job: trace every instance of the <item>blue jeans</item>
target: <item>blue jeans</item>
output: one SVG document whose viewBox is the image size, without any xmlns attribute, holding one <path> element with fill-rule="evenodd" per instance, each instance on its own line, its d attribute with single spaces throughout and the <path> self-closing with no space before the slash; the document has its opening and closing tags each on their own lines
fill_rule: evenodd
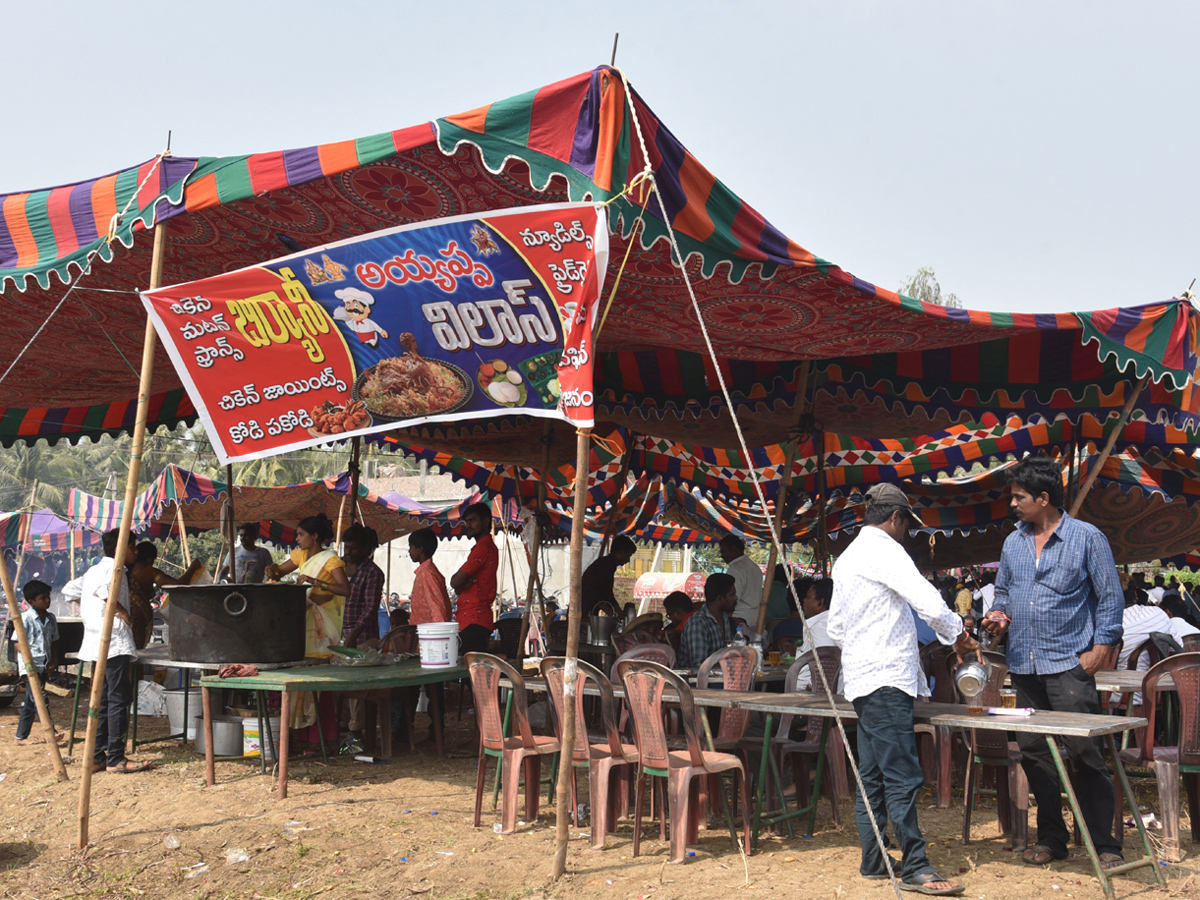
<svg viewBox="0 0 1200 900">
<path fill-rule="evenodd" d="M 886 868 L 865 807 L 868 800 L 881 833 L 885 833 L 889 821 L 902 851 L 901 880 L 908 881 L 914 876 L 934 870 L 926 855 L 926 844 L 917 822 L 916 799 L 924 780 L 919 760 L 913 723 L 914 699 L 893 687 L 884 687 L 853 701 L 857 716 L 859 770 L 866 794 L 856 796 L 856 816 L 862 851 L 861 874 L 885 874 Z"/>
<path fill-rule="evenodd" d="M 24 740 L 29 737 L 34 723 L 38 717 L 35 701 L 29 689 L 28 676 L 22 675 L 19 680 L 25 689 L 25 696 L 20 712 L 16 734 L 16 740 Z M 44 670 L 38 672 L 39 678 L 44 678 Z"/>
</svg>

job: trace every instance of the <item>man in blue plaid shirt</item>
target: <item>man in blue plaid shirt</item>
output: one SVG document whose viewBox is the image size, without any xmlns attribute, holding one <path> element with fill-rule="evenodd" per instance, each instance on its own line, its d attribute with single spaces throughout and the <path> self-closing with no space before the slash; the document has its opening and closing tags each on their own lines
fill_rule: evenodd
<svg viewBox="0 0 1200 900">
<path fill-rule="evenodd" d="M 995 588 L 995 602 L 982 625 L 997 635 L 1008 633 L 1007 660 L 1019 707 L 1099 714 L 1101 707 L 1093 676 L 1113 645 L 1122 638 L 1123 593 L 1108 541 L 1095 526 L 1071 518 L 1062 508 L 1064 490 L 1061 465 L 1046 457 L 1029 457 L 1017 465 L 1011 473 L 1011 507 L 1020 521 L 1017 529 L 1004 543 Z M 1073 764 L 1073 780 L 1080 807 L 1102 866 L 1108 870 L 1123 863 L 1121 844 L 1112 835 L 1114 800 L 1110 777 L 1097 739 L 1062 738 Z M 1018 733 L 1018 739 L 1029 784 L 1037 800 L 1037 844 L 1024 851 L 1025 862 L 1038 865 L 1067 857 L 1069 834 L 1062 815 L 1061 785 L 1047 741 L 1041 735 Z"/>
<path fill-rule="evenodd" d="M 705 604 L 688 619 L 682 632 L 677 663 L 682 668 L 696 668 L 710 655 L 728 644 L 733 638 L 733 625 L 730 615 L 737 604 L 736 583 L 733 576 L 723 573 L 709 575 L 705 584 Z"/>
</svg>

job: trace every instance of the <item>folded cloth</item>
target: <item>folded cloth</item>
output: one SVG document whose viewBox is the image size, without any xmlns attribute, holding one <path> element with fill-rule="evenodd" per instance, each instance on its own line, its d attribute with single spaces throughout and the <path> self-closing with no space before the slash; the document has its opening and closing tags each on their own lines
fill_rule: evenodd
<svg viewBox="0 0 1200 900">
<path fill-rule="evenodd" d="M 249 664 L 228 664 L 219 669 L 218 677 L 222 679 L 234 677 L 243 677 L 254 676 L 260 673 L 257 666 Z"/>
</svg>

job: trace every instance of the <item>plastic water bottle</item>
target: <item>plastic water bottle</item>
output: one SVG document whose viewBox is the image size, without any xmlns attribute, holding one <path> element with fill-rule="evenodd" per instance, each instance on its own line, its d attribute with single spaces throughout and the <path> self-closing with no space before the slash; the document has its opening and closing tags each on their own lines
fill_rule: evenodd
<svg viewBox="0 0 1200 900">
<path fill-rule="evenodd" d="M 733 640 L 733 646 L 747 646 L 748 642 L 745 632 L 744 627 L 739 625 Z"/>
</svg>

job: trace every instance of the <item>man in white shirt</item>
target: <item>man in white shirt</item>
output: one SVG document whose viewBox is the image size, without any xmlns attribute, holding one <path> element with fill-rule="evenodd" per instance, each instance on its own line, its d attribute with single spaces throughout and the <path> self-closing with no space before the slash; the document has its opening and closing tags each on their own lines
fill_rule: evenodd
<svg viewBox="0 0 1200 900">
<path fill-rule="evenodd" d="M 735 535 L 726 535 L 719 543 L 719 549 L 722 559 L 726 564 L 726 572 L 734 578 L 738 600 L 732 615 L 735 619 L 740 618 L 752 629 L 756 629 L 759 609 L 762 601 L 763 573 L 759 566 L 746 556 L 744 542 Z"/>
<path fill-rule="evenodd" d="M 104 558 L 85 573 L 80 582 L 80 613 L 83 620 L 84 636 L 78 655 L 79 660 L 105 665 L 103 693 L 99 713 L 96 745 L 92 763 L 94 772 L 124 773 L 138 771 L 146 767 L 127 760 L 125 750 L 129 706 L 132 699 L 131 663 L 137 654 L 131 624 L 128 578 L 123 566 L 132 564 L 136 558 L 135 541 L 129 540 L 122 569 L 118 601 L 106 659 L 99 660 L 100 645 L 107 603 L 113 575 L 119 530 L 115 529 L 103 535 Z"/>
<path fill-rule="evenodd" d="M 829 610 L 834 590 L 833 578 L 823 578 L 813 582 L 803 599 L 803 610 L 808 627 L 801 645 L 797 648 L 796 655 L 799 657 L 817 647 L 825 647 L 838 646 L 828 635 Z M 796 686 L 797 690 L 808 690 L 813 681 L 811 669 L 806 667 L 799 674 Z M 844 683 L 843 679 L 836 685 L 831 685 L 835 692 L 840 692 Z M 815 690 L 823 690 L 822 686 L 818 683 Z M 809 631 L 812 639 L 810 643 Z"/>
<path fill-rule="evenodd" d="M 1164 576 L 1160 575 L 1155 577 L 1154 584 L 1147 592 L 1151 603 L 1157 606 L 1161 601 L 1165 592 L 1165 581 Z"/>
<path fill-rule="evenodd" d="M 1122 618 L 1124 632 L 1122 648 L 1117 663 L 1117 669 L 1125 669 L 1130 658 L 1137 649 L 1155 632 L 1172 633 L 1170 619 L 1166 612 L 1156 606 L 1146 605 L 1126 605 L 1123 611 Z M 1149 654 L 1144 651 L 1138 659 L 1137 670 L 1146 671 L 1149 667 Z"/>
<path fill-rule="evenodd" d="M 1159 608 L 1169 616 L 1169 631 L 1182 645 L 1185 638 L 1195 635 L 1200 634 L 1200 630 L 1190 623 L 1186 617 L 1186 605 L 1180 596 L 1167 594 Z"/>
<path fill-rule="evenodd" d="M 865 807 L 869 801 L 880 834 L 885 833 L 889 819 L 903 854 L 900 869 L 902 888 L 929 893 L 962 893 L 963 887 L 942 877 L 929 862 L 917 818 L 916 799 L 924 780 L 918 756 L 914 728 L 914 699 L 929 692 L 921 669 L 912 609 L 935 629 L 939 643 L 954 645 L 960 655 L 979 646 L 963 629 L 962 617 L 948 607 L 938 591 L 925 580 L 901 545 L 916 517 L 904 492 L 894 484 L 879 484 L 867 491 L 864 527 L 833 566 L 834 589 L 827 634 L 842 650 L 844 693 L 858 713 L 859 770 L 866 795 L 856 797 L 856 814 L 862 852 L 860 872 L 866 878 L 887 878 L 887 868 Z"/>
</svg>

